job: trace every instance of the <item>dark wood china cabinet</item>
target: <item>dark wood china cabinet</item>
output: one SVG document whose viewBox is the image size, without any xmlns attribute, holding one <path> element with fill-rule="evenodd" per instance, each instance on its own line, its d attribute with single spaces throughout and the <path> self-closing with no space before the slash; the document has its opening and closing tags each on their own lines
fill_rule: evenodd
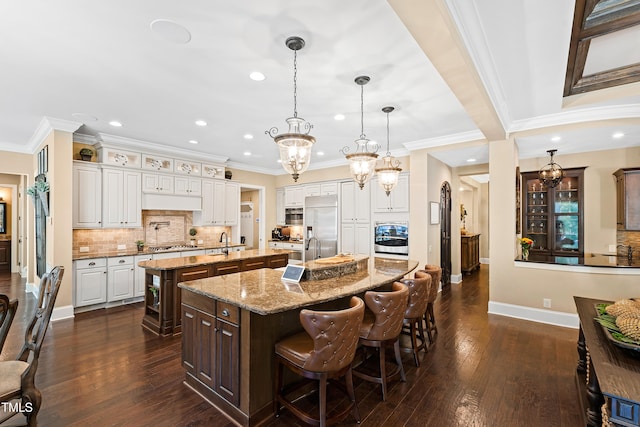
<svg viewBox="0 0 640 427">
<path fill-rule="evenodd" d="M 564 169 L 565 175 L 564 179 L 554 188 L 543 186 L 539 180 L 537 171 L 522 173 L 522 211 L 523 221 L 522 236 L 533 240 L 533 244 L 530 250 L 531 255 L 570 256 L 582 256 L 584 251 L 583 214 L 583 192 L 584 168 Z"/>
</svg>

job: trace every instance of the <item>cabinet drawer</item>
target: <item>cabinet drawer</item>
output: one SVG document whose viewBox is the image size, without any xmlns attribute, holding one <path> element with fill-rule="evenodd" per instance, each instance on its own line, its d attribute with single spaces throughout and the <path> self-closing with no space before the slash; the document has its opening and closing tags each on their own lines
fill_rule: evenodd
<svg viewBox="0 0 640 427">
<path fill-rule="evenodd" d="M 178 283 L 187 281 L 200 279 L 209 277 L 212 275 L 210 266 L 195 266 L 197 267 L 192 267 L 178 270 L 177 279 Z"/>
<path fill-rule="evenodd" d="M 107 259 L 107 264 L 109 267 L 132 264 L 134 263 L 134 256 L 125 256 L 121 257 L 112 257 Z"/>
<path fill-rule="evenodd" d="M 266 258 L 262 257 L 258 258 L 245 259 L 241 261 L 241 271 L 245 271 L 258 269 L 267 267 L 267 263 Z"/>
<path fill-rule="evenodd" d="M 240 308 L 233 305 L 225 302 L 220 301 L 216 301 L 217 318 L 224 321 L 237 325 L 239 324 L 240 314 Z"/>
<path fill-rule="evenodd" d="M 189 291 L 183 291 L 181 288 L 182 300 L 182 305 L 187 305 L 204 312 L 213 316 L 215 315 L 215 300 L 205 296 Z"/>
<path fill-rule="evenodd" d="M 106 267 L 107 263 L 107 259 L 105 258 L 96 258 L 92 259 L 76 260 L 75 263 L 77 269 L 93 268 L 102 267 Z"/>
<path fill-rule="evenodd" d="M 286 266 L 288 262 L 288 255 L 276 255 L 278 256 L 273 256 L 269 258 L 268 267 L 271 268 L 275 268 L 286 267 Z"/>
<path fill-rule="evenodd" d="M 240 262 L 236 261 L 230 261 L 228 262 L 223 262 L 215 265 L 215 274 L 216 276 L 240 272 Z"/>
</svg>

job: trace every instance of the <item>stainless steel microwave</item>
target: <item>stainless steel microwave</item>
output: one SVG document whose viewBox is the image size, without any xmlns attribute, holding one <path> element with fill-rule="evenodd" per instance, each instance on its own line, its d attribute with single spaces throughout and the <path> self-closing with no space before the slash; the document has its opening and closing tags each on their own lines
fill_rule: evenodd
<svg viewBox="0 0 640 427">
<path fill-rule="evenodd" d="M 303 225 L 303 208 L 285 208 L 285 225 Z"/>
<path fill-rule="evenodd" d="M 408 222 L 376 222 L 374 229 L 374 249 L 375 253 L 397 254 L 402 255 L 408 255 Z"/>
</svg>

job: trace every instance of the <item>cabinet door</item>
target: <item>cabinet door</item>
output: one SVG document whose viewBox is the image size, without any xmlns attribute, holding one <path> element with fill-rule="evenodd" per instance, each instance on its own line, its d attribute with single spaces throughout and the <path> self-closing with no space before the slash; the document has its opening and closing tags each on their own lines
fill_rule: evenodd
<svg viewBox="0 0 640 427">
<path fill-rule="evenodd" d="M 369 183 L 366 183 L 363 189 L 360 189 L 358 185 L 354 185 L 353 190 L 354 210 L 355 218 L 354 218 L 357 223 L 370 223 L 371 209 L 370 203 L 371 197 L 371 187 Z"/>
<path fill-rule="evenodd" d="M 348 222 L 346 223 L 342 223 L 341 232 L 341 253 L 348 253 L 352 254 L 355 253 L 355 224 L 352 222 Z"/>
<path fill-rule="evenodd" d="M 134 289 L 134 270 L 133 265 L 127 263 L 126 265 L 109 267 L 108 272 L 107 299 L 108 302 L 117 301 L 133 297 Z"/>
<path fill-rule="evenodd" d="M 73 173 L 73 228 L 100 228 L 102 221 L 102 173 L 100 169 L 96 167 L 76 166 L 74 164 Z"/>
<path fill-rule="evenodd" d="M 197 353 L 196 344 L 197 340 L 196 331 L 196 320 L 197 310 L 187 305 L 182 304 L 182 311 L 181 315 L 182 327 L 182 366 L 190 373 L 195 376 L 196 374 L 196 363 Z"/>
<path fill-rule="evenodd" d="M 377 178 L 375 178 L 371 181 L 371 185 L 373 194 L 374 212 L 408 212 L 409 208 L 409 176 L 405 174 L 401 174 L 398 179 L 398 183 L 391 191 L 389 196 L 387 196 L 384 190 L 379 186 Z"/>
<path fill-rule="evenodd" d="M 142 192 L 149 193 L 172 194 L 174 193 L 174 179 L 171 175 L 167 175 L 148 173 L 142 173 Z"/>
<path fill-rule="evenodd" d="M 79 307 L 106 302 L 107 278 L 107 271 L 105 267 L 98 268 L 78 269 L 75 275 L 75 307 Z"/>
<path fill-rule="evenodd" d="M 103 184 L 103 205 L 103 227 L 119 228 L 124 226 L 122 217 L 123 205 L 122 191 L 124 178 L 122 170 L 103 169 L 103 174 L 102 178 Z"/>
<path fill-rule="evenodd" d="M 215 391 L 221 396 L 231 403 L 237 406 L 239 402 L 240 366 L 240 340 L 239 327 L 218 319 L 216 322 L 216 364 Z"/>
<path fill-rule="evenodd" d="M 284 225 L 286 220 L 285 213 L 285 200 L 284 202 L 285 193 L 283 189 L 277 189 L 276 192 L 276 225 Z"/>
<path fill-rule="evenodd" d="M 202 179 L 196 178 L 190 178 L 189 181 L 189 195 L 193 196 L 198 197 L 202 195 Z"/>
<path fill-rule="evenodd" d="M 324 183 L 320 183 L 320 195 L 337 195 L 338 193 L 338 183 L 336 182 L 328 182 Z"/>
<path fill-rule="evenodd" d="M 193 216 L 193 225 L 200 226 L 204 226 L 213 225 L 214 199 L 214 180 L 204 179 L 202 182 L 201 196 L 202 195 L 202 211 L 194 211 Z"/>
<path fill-rule="evenodd" d="M 159 174 L 158 177 L 158 192 L 165 194 L 174 194 L 174 176 L 164 175 Z"/>
<path fill-rule="evenodd" d="M 211 389 L 215 388 L 214 380 L 215 374 L 215 333 L 214 318 L 206 313 L 200 311 L 196 311 L 196 325 L 195 323 L 196 331 L 195 355 L 196 359 L 196 377 Z"/>
<path fill-rule="evenodd" d="M 285 188 L 285 207 L 298 207 L 303 206 L 304 194 L 304 187 L 300 186 L 291 186 Z"/>
<path fill-rule="evenodd" d="M 123 208 L 122 217 L 124 226 L 129 227 L 142 227 L 142 221 L 141 214 L 142 209 L 141 204 L 141 174 L 138 172 L 134 172 L 124 171 L 122 196 L 123 200 L 122 204 Z"/>
<path fill-rule="evenodd" d="M 310 197 L 317 196 L 321 195 L 321 189 L 320 184 L 311 184 L 309 185 L 305 185 L 304 188 L 304 197 Z"/>
<path fill-rule="evenodd" d="M 239 184 L 235 183 L 231 183 L 227 182 L 225 186 L 225 190 L 224 209 L 225 213 L 224 218 L 224 225 L 238 225 L 238 220 L 240 207 L 240 203 L 239 201 L 240 197 Z"/>
<path fill-rule="evenodd" d="M 134 267 L 135 271 L 134 284 L 134 296 L 138 297 L 145 295 L 145 268 L 139 267 L 138 263 L 142 261 L 152 260 L 152 255 L 139 255 L 135 256 Z"/>
<path fill-rule="evenodd" d="M 224 225 L 225 217 L 225 209 L 224 205 L 225 197 L 225 182 L 221 180 L 216 180 L 218 181 L 214 181 L 214 197 L 213 208 L 212 225 Z"/>
<path fill-rule="evenodd" d="M 353 253 L 360 254 L 369 255 L 371 248 L 371 243 L 372 231 L 370 225 L 371 224 L 355 223 L 354 249 Z"/>
<path fill-rule="evenodd" d="M 174 193 L 178 195 L 189 195 L 189 178 L 187 177 L 175 177 L 174 180 Z"/>
<path fill-rule="evenodd" d="M 355 211 L 356 205 L 354 195 L 355 182 L 350 181 L 348 182 L 342 182 L 341 185 L 341 221 L 345 222 L 350 221 L 354 221 L 356 217 L 356 213 Z"/>
</svg>

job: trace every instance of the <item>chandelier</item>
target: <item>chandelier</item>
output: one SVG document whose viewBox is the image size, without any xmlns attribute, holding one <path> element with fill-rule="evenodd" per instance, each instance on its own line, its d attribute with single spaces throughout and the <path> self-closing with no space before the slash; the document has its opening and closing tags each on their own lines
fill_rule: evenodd
<svg viewBox="0 0 640 427">
<path fill-rule="evenodd" d="M 350 150 L 348 146 L 343 147 L 341 151 L 349 162 L 350 172 L 354 179 L 358 184 L 362 190 L 365 184 L 371 179 L 375 172 L 375 164 L 378 157 L 376 153 L 378 149 L 378 144 L 366 138 L 364 133 L 363 118 L 363 87 L 370 81 L 370 77 L 366 76 L 359 76 L 355 78 L 355 83 L 361 86 L 361 133 L 359 138 L 355 141 L 356 145 L 355 152 L 348 154 Z"/>
<path fill-rule="evenodd" d="M 293 36 L 286 39 L 285 43 L 288 48 L 294 51 L 294 73 L 293 77 L 294 89 L 293 93 L 294 109 L 294 116 L 286 119 L 288 126 L 288 130 L 286 133 L 278 134 L 278 128 L 274 127 L 264 132 L 274 139 L 279 148 L 280 158 L 281 163 L 285 171 L 291 175 L 296 183 L 300 174 L 307 170 L 310 162 L 311 149 L 316 139 L 308 133 L 314 127 L 302 118 L 299 118 L 297 112 L 297 51 L 301 49 L 305 46 L 305 42 L 301 37 Z"/>
<path fill-rule="evenodd" d="M 546 150 L 550 157 L 550 162 L 546 165 L 541 168 L 538 172 L 539 181 L 546 187 L 554 187 L 563 179 L 565 175 L 563 170 L 561 166 L 553 161 L 553 157 L 557 149 L 551 150 Z"/>
<path fill-rule="evenodd" d="M 395 108 L 391 106 L 382 107 L 382 111 L 387 114 L 387 150 L 386 154 L 382 159 L 383 163 L 381 167 L 375 169 L 375 173 L 378 174 L 378 181 L 380 185 L 388 197 L 391 191 L 398 182 L 399 175 L 402 169 L 399 167 L 400 161 L 391 156 L 389 145 L 389 115 Z"/>
</svg>

